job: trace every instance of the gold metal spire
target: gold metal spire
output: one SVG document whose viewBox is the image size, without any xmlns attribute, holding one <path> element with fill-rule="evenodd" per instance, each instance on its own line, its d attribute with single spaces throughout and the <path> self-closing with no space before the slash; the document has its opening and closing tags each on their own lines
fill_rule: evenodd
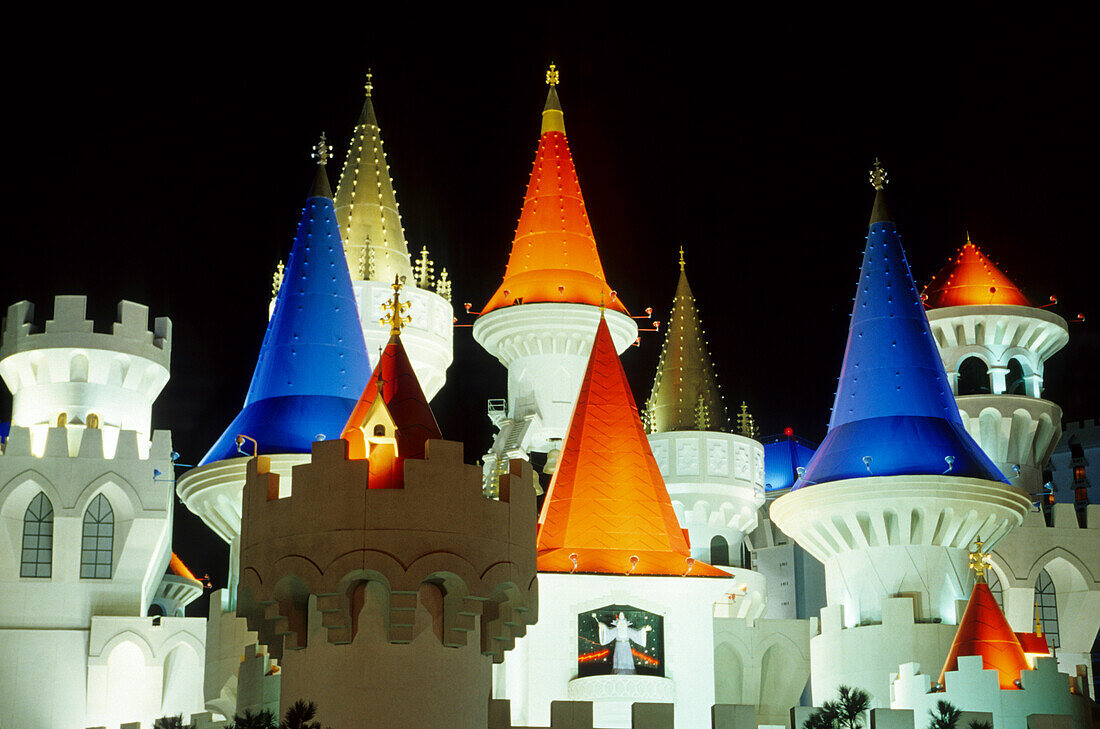
<svg viewBox="0 0 1100 729">
<path fill-rule="evenodd" d="M 974 551 L 969 552 L 969 568 L 974 571 L 978 583 L 986 583 L 985 574 L 990 564 L 990 557 L 988 552 L 983 551 L 984 543 L 979 536 L 977 539 Z"/>
<path fill-rule="evenodd" d="M 679 248 L 679 263 L 680 271 L 683 272 L 685 271 L 685 265 L 684 250 L 682 244 Z"/>
<path fill-rule="evenodd" d="M 869 181 L 876 190 L 883 190 L 888 183 L 888 175 L 880 160 L 876 157 L 872 168 L 869 172 Z"/>
<path fill-rule="evenodd" d="M 396 275 L 392 287 L 394 291 L 392 301 L 383 302 L 381 307 L 387 314 L 381 318 L 379 323 L 384 326 L 389 324 L 391 336 L 399 335 L 403 327 L 411 322 L 411 316 L 404 316 L 404 314 L 411 306 L 411 302 L 401 302 L 400 297 L 400 291 L 403 285 L 402 277 Z"/>
<path fill-rule="evenodd" d="M 327 144 L 325 132 L 322 132 L 318 143 L 313 146 L 311 157 L 316 160 L 318 165 L 326 165 L 328 161 L 332 148 Z"/>
<path fill-rule="evenodd" d="M 560 76 L 555 64 L 551 63 L 546 73 L 546 84 L 553 87 L 559 84 Z"/>
<path fill-rule="evenodd" d="M 372 72 L 369 68 L 366 74 L 366 79 L 364 87 L 367 97 L 370 97 L 373 89 L 372 76 L 373 76 Z"/>
</svg>

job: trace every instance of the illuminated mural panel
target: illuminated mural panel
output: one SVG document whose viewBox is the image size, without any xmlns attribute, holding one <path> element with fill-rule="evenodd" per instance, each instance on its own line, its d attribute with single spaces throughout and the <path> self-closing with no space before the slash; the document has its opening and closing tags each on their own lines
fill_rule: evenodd
<svg viewBox="0 0 1100 729">
<path fill-rule="evenodd" d="M 628 605 L 609 605 L 595 611 L 578 614 L 578 677 L 610 674 L 664 676 L 664 646 L 663 617 Z"/>
</svg>

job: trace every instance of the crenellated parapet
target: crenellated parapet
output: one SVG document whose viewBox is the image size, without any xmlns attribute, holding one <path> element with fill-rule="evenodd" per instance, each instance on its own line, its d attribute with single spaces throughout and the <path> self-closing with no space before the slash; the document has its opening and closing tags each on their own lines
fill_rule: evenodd
<svg viewBox="0 0 1100 729">
<path fill-rule="evenodd" d="M 426 460 L 406 460 L 404 489 L 370 489 L 369 460 L 348 460 L 344 440 L 314 443 L 311 461 L 294 468 L 292 494 L 279 499 L 279 475 L 270 471 L 269 459 L 262 456 L 250 462 L 243 500 L 240 591 L 237 608 L 278 658 L 288 649 L 307 648 L 308 602 L 314 596 L 327 642 L 338 645 L 352 642 L 359 628 L 358 612 L 369 598 L 385 606 L 383 626 L 386 640 L 395 644 L 411 643 L 425 627 L 415 621 L 418 605 L 428 607 L 443 647 L 462 647 L 475 629 L 481 634 L 481 652 L 498 662 L 536 616 L 535 563 L 535 507 L 528 466 L 517 463 L 502 480 L 499 501 L 482 496 L 480 468 L 462 463 L 462 444 L 429 440 Z"/>
</svg>

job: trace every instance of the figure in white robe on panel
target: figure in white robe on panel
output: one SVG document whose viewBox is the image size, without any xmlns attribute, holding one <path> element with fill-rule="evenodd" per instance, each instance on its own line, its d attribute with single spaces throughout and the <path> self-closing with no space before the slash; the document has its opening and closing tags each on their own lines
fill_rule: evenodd
<svg viewBox="0 0 1100 729">
<path fill-rule="evenodd" d="M 619 612 L 617 617 L 610 625 L 601 623 L 594 612 L 592 616 L 599 626 L 599 643 L 604 646 L 614 641 L 615 645 L 613 650 L 612 673 L 619 675 L 636 673 L 631 646 L 631 641 L 639 644 L 642 648 L 646 648 L 649 632 L 652 626 L 648 625 L 641 629 L 633 628 L 623 612 Z"/>
</svg>

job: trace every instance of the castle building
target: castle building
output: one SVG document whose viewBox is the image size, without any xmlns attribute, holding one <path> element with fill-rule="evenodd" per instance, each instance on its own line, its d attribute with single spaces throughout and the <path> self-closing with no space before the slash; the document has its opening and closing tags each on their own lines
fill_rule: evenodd
<svg viewBox="0 0 1100 729">
<path fill-rule="evenodd" d="M 607 283 L 566 136 L 563 113 L 557 92 L 558 72 L 552 65 L 546 79 L 550 87 L 542 114 L 540 140 L 503 281 L 480 312 L 473 328 L 474 339 L 508 369 L 507 401 L 490 401 L 489 416 L 500 430 L 484 460 L 487 489 L 491 492 L 497 472 L 512 458 L 528 458 L 531 452 L 547 454 L 546 473 L 554 470 L 585 369 L 601 306 L 618 353 L 637 340 L 638 328 L 613 289 Z"/>
</svg>

